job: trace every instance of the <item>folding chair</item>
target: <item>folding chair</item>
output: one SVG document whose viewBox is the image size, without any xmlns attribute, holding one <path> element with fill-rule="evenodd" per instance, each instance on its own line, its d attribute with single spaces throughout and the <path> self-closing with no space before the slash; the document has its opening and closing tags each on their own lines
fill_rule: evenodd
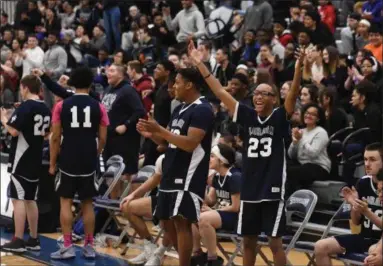
<svg viewBox="0 0 383 266">
<path fill-rule="evenodd" d="M 218 239 L 225 239 L 230 240 L 234 243 L 235 247 L 235 249 L 232 253 L 224 249 L 222 245 L 218 240 L 217 242 L 217 247 L 221 252 L 227 261 L 228 261 L 227 266 L 231 265 L 235 265 L 234 260 L 238 255 L 242 253 L 243 238 L 235 233 L 222 230 L 217 230 L 216 234 Z"/>
<path fill-rule="evenodd" d="M 303 218 L 303 220 L 301 224 L 293 236 L 283 236 L 282 240 L 286 255 L 295 247 L 296 243 L 310 219 L 313 213 L 316 206 L 318 200 L 317 195 L 313 192 L 309 190 L 298 190 L 292 194 L 286 202 L 286 226 L 292 226 L 294 222 L 293 220 L 293 216 L 296 215 Z M 267 259 L 265 260 L 266 256 L 262 253 L 261 246 L 268 246 L 268 238 L 265 234 L 258 237 L 258 251 L 260 255 L 265 261 L 269 266 L 271 264 Z M 289 266 L 294 264 L 288 261 Z"/>
<path fill-rule="evenodd" d="M 114 243 L 114 247 L 118 247 L 121 243 L 122 240 L 127 233 L 127 231 L 129 228 L 129 224 L 124 225 L 118 221 L 117 217 L 122 215 L 119 206 L 121 201 L 124 197 L 128 195 L 130 189 L 130 185 L 128 185 L 123 192 L 118 200 L 111 199 L 107 198 L 97 198 L 94 203 L 96 207 L 104 209 L 108 211 L 109 215 L 105 223 L 100 232 L 100 234 L 104 232 L 111 221 L 114 220 L 118 227 L 119 228 L 123 228 L 118 240 Z M 145 181 L 154 174 L 155 170 L 155 166 L 145 166 L 137 173 L 136 177 L 133 178 L 132 183 L 136 182 L 139 183 L 142 181 Z M 114 179 L 111 185 L 112 187 L 107 190 L 113 191 L 112 190 L 116 183 L 117 184 Z"/>
<path fill-rule="evenodd" d="M 336 212 L 330 220 L 327 226 L 320 239 L 324 239 L 324 238 L 328 237 L 330 230 L 334 224 L 336 222 L 348 220 L 350 219 L 349 213 L 350 211 L 350 205 L 343 202 Z M 315 242 L 305 241 L 297 241 L 295 245 L 295 250 L 303 253 L 308 257 L 309 261 L 308 265 L 306 266 L 316 265 L 315 260 L 314 254 L 314 250 Z"/>
</svg>

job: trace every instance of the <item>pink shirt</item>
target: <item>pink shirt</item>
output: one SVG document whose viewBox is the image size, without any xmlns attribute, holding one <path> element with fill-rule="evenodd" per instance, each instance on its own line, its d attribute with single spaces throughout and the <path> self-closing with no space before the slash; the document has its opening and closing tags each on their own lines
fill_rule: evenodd
<svg viewBox="0 0 383 266">
<path fill-rule="evenodd" d="M 63 101 L 61 101 L 57 103 L 54 108 L 52 118 L 52 122 L 53 124 L 60 123 L 61 121 L 61 116 Z M 101 126 L 105 126 L 105 127 L 109 125 L 109 119 L 105 108 L 103 104 L 101 103 L 99 103 L 101 114 L 101 120 L 100 122 Z"/>
</svg>

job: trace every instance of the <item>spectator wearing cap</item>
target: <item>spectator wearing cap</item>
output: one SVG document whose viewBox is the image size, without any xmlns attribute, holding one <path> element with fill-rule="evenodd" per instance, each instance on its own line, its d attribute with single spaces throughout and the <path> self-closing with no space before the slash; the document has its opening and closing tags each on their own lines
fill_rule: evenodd
<svg viewBox="0 0 383 266">
<path fill-rule="evenodd" d="M 328 27 L 320 21 L 320 17 L 317 11 L 315 10 L 310 10 L 305 14 L 303 23 L 305 27 L 309 29 L 311 34 L 311 40 L 313 44 L 320 44 L 324 46 L 328 46 L 331 45 L 335 46 L 335 40 L 333 35 Z"/>
<path fill-rule="evenodd" d="M 364 48 L 370 51 L 371 51 L 374 56 L 379 62 L 381 65 L 383 61 L 383 35 L 382 28 L 377 25 L 378 24 L 373 24 L 370 29 L 369 32 L 369 44 L 367 44 Z"/>
<path fill-rule="evenodd" d="M 371 24 L 368 20 L 364 19 L 361 19 L 358 24 L 357 32 L 359 37 L 357 40 L 357 45 L 358 49 L 362 49 L 363 47 L 369 43 L 369 32 L 371 25 Z"/>
<path fill-rule="evenodd" d="M 163 10 L 164 19 L 167 25 L 170 30 L 175 31 L 178 27 L 178 32 L 176 38 L 179 43 L 183 43 L 188 42 L 191 40 L 197 40 L 205 35 L 205 24 L 203 15 L 195 4 L 193 0 L 185 0 L 181 1 L 183 9 L 176 16 L 172 21 L 170 13 L 170 7 L 164 7 Z"/>
<path fill-rule="evenodd" d="M 294 40 L 293 36 L 290 31 L 287 27 L 287 24 L 285 20 L 281 19 L 282 20 L 275 20 L 274 23 L 273 29 L 274 35 L 274 39 L 279 41 L 285 48 L 286 46 L 286 45 Z"/>
<path fill-rule="evenodd" d="M 216 78 L 221 82 L 222 86 L 226 86 L 228 85 L 228 81 L 231 80 L 236 68 L 229 60 L 229 53 L 228 48 L 224 47 L 222 48 L 217 50 L 215 57 L 218 64 L 216 75 Z"/>
<path fill-rule="evenodd" d="M 334 34 L 335 30 L 336 16 L 335 8 L 329 0 L 319 0 L 319 4 L 318 11 L 320 15 L 321 19 L 321 21 L 326 25 L 327 25 L 331 32 Z"/>
<path fill-rule="evenodd" d="M 8 19 L 8 14 L 4 12 L 1 12 L 1 16 L 0 33 L 2 37 L 4 35 L 4 31 L 7 30 L 11 30 L 13 29 L 12 25 L 9 24 Z"/>
<path fill-rule="evenodd" d="M 58 40 L 59 32 L 49 32 L 47 38 L 48 50 L 44 53 L 43 65 L 45 74 L 55 81 L 57 81 L 60 77 L 66 71 L 67 67 L 68 58 L 67 54 L 63 48 L 58 44 Z M 53 106 L 53 97 L 51 93 L 44 89 L 44 99 L 49 108 Z"/>
<path fill-rule="evenodd" d="M 348 16 L 347 21 L 347 26 L 341 30 L 342 49 L 341 53 L 348 55 L 355 55 L 358 50 L 357 41 L 357 40 L 362 38 L 357 34 L 357 32 L 358 24 L 361 19 L 361 16 L 357 13 L 353 13 Z"/>
<path fill-rule="evenodd" d="M 383 0 L 369 0 L 365 2 L 362 7 L 362 18 L 366 19 L 375 23 L 381 23 L 382 21 L 382 14 L 381 14 L 383 7 Z"/>
</svg>

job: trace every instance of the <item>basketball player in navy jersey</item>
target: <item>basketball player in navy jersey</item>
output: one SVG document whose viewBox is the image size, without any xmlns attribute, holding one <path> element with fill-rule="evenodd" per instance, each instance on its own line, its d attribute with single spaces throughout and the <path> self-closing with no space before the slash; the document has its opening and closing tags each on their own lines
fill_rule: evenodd
<svg viewBox="0 0 383 266">
<path fill-rule="evenodd" d="M 161 180 L 156 216 L 163 221 L 164 226 L 179 254 L 180 265 L 189 266 L 193 245 L 191 224 L 199 221 L 201 204 L 204 198 L 208 173 L 214 117 L 211 105 L 201 96 L 197 85 L 201 77 L 197 70 L 191 68 L 179 69 L 174 86 L 176 99 L 184 103 L 174 110 L 167 129 L 163 128 L 153 119 L 145 120 L 141 119 L 136 128 L 143 136 L 152 138 L 154 142 L 160 145 L 168 144 L 163 163 L 163 176 Z"/>
<path fill-rule="evenodd" d="M 193 257 L 195 261 L 210 266 L 218 266 L 223 265 L 223 259 L 217 255 L 217 241 L 216 230 L 221 229 L 228 231 L 234 231 L 237 225 L 240 201 L 241 172 L 234 168 L 235 158 L 235 151 L 230 146 L 223 144 L 218 144 L 212 148 L 209 169 L 217 172 L 209 179 L 208 183 L 210 187 L 205 199 L 206 204 L 202 208 L 201 218 L 199 222 L 199 231 L 193 229 L 194 239 L 194 248 Z M 207 261 L 205 256 L 202 252 L 200 243 L 201 239 L 207 250 Z"/>
<path fill-rule="evenodd" d="M 367 175 L 359 180 L 356 186 L 351 188 L 346 187 L 341 190 L 344 198 L 351 206 L 351 219 L 354 225 L 361 225 L 361 231 L 359 234 L 343 235 L 327 238 L 319 241 L 315 244 L 315 255 L 317 265 L 332 265 L 331 260 L 331 256 L 336 254 L 353 253 L 363 253 L 368 252 L 371 246 L 376 247 L 375 244 L 378 242 L 382 235 L 383 222 L 382 219 L 382 206 L 378 191 L 378 182 L 377 175 L 383 168 L 383 147 L 381 143 L 374 143 L 366 146 L 364 155 L 365 169 Z"/>
<path fill-rule="evenodd" d="M 49 133 L 51 115 L 50 111 L 43 101 L 38 100 L 42 85 L 40 80 L 36 77 L 32 75 L 27 75 L 20 81 L 20 93 L 23 101 L 8 120 L 5 109 L 1 108 L 1 122 L 8 132 L 12 137 L 8 171 L 11 175 L 8 197 L 12 199 L 14 210 L 15 236 L 11 242 L 1 246 L 3 250 L 14 252 L 23 252 L 27 249 L 36 251 L 40 250 L 40 243 L 37 236 L 38 222 L 38 208 L 36 202 L 38 191 L 38 186 L 39 178 L 42 173 L 42 153 L 44 137 Z M 23 237 L 26 217 L 28 221 L 30 232 L 30 237 L 25 243 Z"/>
<path fill-rule="evenodd" d="M 72 225 L 73 218 L 71 208 L 74 196 L 78 192 L 78 197 L 81 201 L 81 207 L 83 216 L 85 231 L 85 238 L 83 254 L 86 258 L 95 258 L 96 254 L 93 245 L 93 233 L 95 224 L 95 220 L 92 202 L 92 198 L 97 195 L 98 187 L 96 180 L 96 172 L 98 156 L 102 151 L 106 142 L 107 128 L 109 122 L 107 114 L 103 105 L 88 95 L 93 79 L 93 75 L 91 69 L 83 67 L 75 69 L 72 73 L 69 81 L 71 86 L 75 87 L 75 94 L 72 96 L 56 104 L 53 112 L 52 125 L 52 133 L 50 147 L 50 167 L 49 172 L 53 175 L 56 170 L 58 157 L 59 155 L 58 169 L 58 173 L 55 185 L 55 189 L 60 197 L 60 204 L 61 208 L 60 215 L 61 226 L 64 237 L 64 245 L 60 250 L 51 254 L 51 259 L 67 259 L 75 257 L 75 251 L 71 241 Z"/>
<path fill-rule="evenodd" d="M 240 103 L 228 93 L 204 65 L 201 60 L 201 55 L 192 42 L 189 45 L 189 53 L 194 65 L 198 68 L 212 91 L 222 102 L 226 107 L 233 120 L 244 128 L 244 138 L 243 143 L 244 149 L 241 194 L 241 202 L 237 232 L 244 236 L 244 248 L 243 265 L 253 266 L 255 262 L 257 237 L 262 231 L 268 235 L 270 247 L 273 254 L 275 265 L 279 266 L 286 265 L 286 257 L 282 245 L 282 237 L 285 225 L 284 198 L 286 173 L 285 150 L 285 142 L 290 139 L 288 117 L 293 114 L 296 100 L 298 95 L 301 76 L 301 70 L 304 54 L 302 53 L 296 65 L 293 83 L 283 107 L 276 108 L 278 93 L 276 89 L 267 84 L 260 84 L 254 92 L 253 100 L 255 109 L 251 108 Z"/>
</svg>

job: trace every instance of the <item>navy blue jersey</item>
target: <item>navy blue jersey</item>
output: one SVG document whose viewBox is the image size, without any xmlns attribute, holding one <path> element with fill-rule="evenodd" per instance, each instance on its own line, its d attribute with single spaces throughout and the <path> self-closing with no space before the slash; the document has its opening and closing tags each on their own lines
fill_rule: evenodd
<svg viewBox="0 0 383 266">
<path fill-rule="evenodd" d="M 170 143 L 163 162 L 163 175 L 160 186 L 161 191 L 191 191 L 203 200 L 205 191 L 210 157 L 214 116 L 211 105 L 203 98 L 199 98 L 194 102 L 188 105 L 183 103 L 175 109 L 173 113 L 168 127 L 171 132 L 178 135 L 187 135 L 190 128 L 197 128 L 205 131 L 205 135 L 201 142 L 192 153 L 183 150 Z"/>
<path fill-rule="evenodd" d="M 49 108 L 45 105 L 43 101 L 35 100 L 26 100 L 15 110 L 8 122 L 8 125 L 19 131 L 19 135 L 12 138 L 8 171 L 29 180 L 37 180 L 41 175 L 43 143 L 45 135 L 49 133 L 50 127 L 51 114 Z"/>
<path fill-rule="evenodd" d="M 381 218 L 382 218 L 382 206 L 380 200 L 378 196 L 377 187 L 370 176 L 366 176 L 361 179 L 356 186 L 356 190 L 358 191 L 359 199 L 363 200 L 365 198 L 371 211 Z M 382 230 L 372 223 L 369 219 L 362 215 L 361 226 L 361 234 L 366 238 L 371 238 L 379 240 L 382 235 Z"/>
<path fill-rule="evenodd" d="M 244 135 L 243 146 L 244 150 L 243 157 L 243 165 L 241 195 L 241 200 L 249 202 L 258 202 L 270 200 L 279 200 L 284 199 L 286 172 L 285 143 L 288 139 L 289 135 L 289 125 L 286 110 L 282 107 L 274 109 L 272 113 L 267 117 L 261 118 L 254 109 L 239 103 L 236 107 L 236 111 L 233 116 L 233 121 L 241 125 L 244 130 Z"/>
<path fill-rule="evenodd" d="M 231 195 L 240 193 L 241 179 L 241 173 L 233 169 L 229 169 L 226 175 L 222 176 L 218 173 L 216 173 L 212 180 L 212 187 L 215 189 L 217 201 L 217 208 L 220 209 L 220 208 L 232 205 Z"/>
<path fill-rule="evenodd" d="M 57 104 L 54 111 L 53 119 L 53 123 L 60 122 L 62 127 L 62 140 L 59 161 L 59 169 L 67 175 L 78 176 L 86 176 L 94 174 L 97 168 L 98 162 L 98 149 L 97 138 L 100 126 L 103 122 L 103 117 L 106 116 L 106 112 L 99 102 L 86 94 L 76 94 Z"/>
</svg>

